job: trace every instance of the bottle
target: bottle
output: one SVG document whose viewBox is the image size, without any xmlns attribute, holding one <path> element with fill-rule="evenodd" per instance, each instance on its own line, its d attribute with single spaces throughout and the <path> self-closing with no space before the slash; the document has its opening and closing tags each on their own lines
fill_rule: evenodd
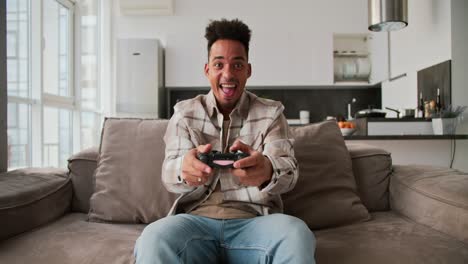
<svg viewBox="0 0 468 264">
<path fill-rule="evenodd" d="M 437 94 L 436 103 L 435 110 L 438 115 L 441 112 L 442 108 L 441 100 L 440 95 L 440 90 L 441 89 L 437 88 Z"/>
<path fill-rule="evenodd" d="M 422 91 L 420 94 L 419 102 L 419 106 L 418 117 L 423 118 L 425 117 L 425 108 L 423 99 L 422 95 Z"/>
<path fill-rule="evenodd" d="M 431 105 L 430 101 L 425 101 L 424 104 L 424 116 L 422 117 L 429 118 L 431 117 Z"/>
</svg>

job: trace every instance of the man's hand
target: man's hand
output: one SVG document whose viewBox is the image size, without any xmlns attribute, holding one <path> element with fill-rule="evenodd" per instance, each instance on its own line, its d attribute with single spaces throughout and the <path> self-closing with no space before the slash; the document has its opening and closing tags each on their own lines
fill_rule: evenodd
<svg viewBox="0 0 468 264">
<path fill-rule="evenodd" d="M 271 180 L 273 169 L 270 160 L 260 152 L 254 150 L 249 146 L 243 143 L 239 140 L 236 140 L 230 148 L 230 151 L 234 152 L 239 150 L 250 155 L 250 156 L 237 161 L 233 165 L 232 174 L 238 178 L 241 184 L 248 186 L 255 186 L 259 187 L 264 183 Z"/>
<path fill-rule="evenodd" d="M 213 169 L 198 159 L 197 154 L 198 152 L 202 153 L 206 153 L 210 152 L 212 147 L 210 143 L 206 145 L 201 145 L 189 151 L 184 157 L 182 165 L 182 177 L 188 185 L 192 186 L 196 186 L 203 185 L 213 174 Z"/>
</svg>

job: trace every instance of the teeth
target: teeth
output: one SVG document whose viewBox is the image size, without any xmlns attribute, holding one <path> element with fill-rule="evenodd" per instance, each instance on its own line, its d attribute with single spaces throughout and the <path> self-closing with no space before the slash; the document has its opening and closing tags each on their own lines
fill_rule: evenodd
<svg viewBox="0 0 468 264">
<path fill-rule="evenodd" d="M 221 87 L 224 88 L 234 88 L 237 86 L 234 84 L 221 84 Z"/>
</svg>

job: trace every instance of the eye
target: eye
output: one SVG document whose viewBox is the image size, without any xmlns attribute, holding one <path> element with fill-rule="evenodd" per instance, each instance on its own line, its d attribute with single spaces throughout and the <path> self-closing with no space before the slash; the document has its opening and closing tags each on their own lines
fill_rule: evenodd
<svg viewBox="0 0 468 264">
<path fill-rule="evenodd" d="M 237 69 L 242 69 L 243 68 L 243 64 L 241 63 L 238 63 L 234 64 L 234 67 Z"/>
<path fill-rule="evenodd" d="M 214 67 L 219 69 L 222 68 L 223 64 L 219 62 L 215 62 L 213 65 Z"/>
</svg>

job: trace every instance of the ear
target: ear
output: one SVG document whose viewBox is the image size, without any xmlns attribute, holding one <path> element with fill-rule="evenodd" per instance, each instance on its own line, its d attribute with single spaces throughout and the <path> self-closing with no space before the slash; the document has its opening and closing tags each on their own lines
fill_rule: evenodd
<svg viewBox="0 0 468 264">
<path fill-rule="evenodd" d="M 208 78 L 209 74 L 209 67 L 208 63 L 205 63 L 204 70 L 205 76 L 207 76 Z"/>
<path fill-rule="evenodd" d="M 248 69 L 247 70 L 248 78 L 251 76 L 252 72 L 252 68 L 250 63 L 248 63 Z"/>
</svg>

